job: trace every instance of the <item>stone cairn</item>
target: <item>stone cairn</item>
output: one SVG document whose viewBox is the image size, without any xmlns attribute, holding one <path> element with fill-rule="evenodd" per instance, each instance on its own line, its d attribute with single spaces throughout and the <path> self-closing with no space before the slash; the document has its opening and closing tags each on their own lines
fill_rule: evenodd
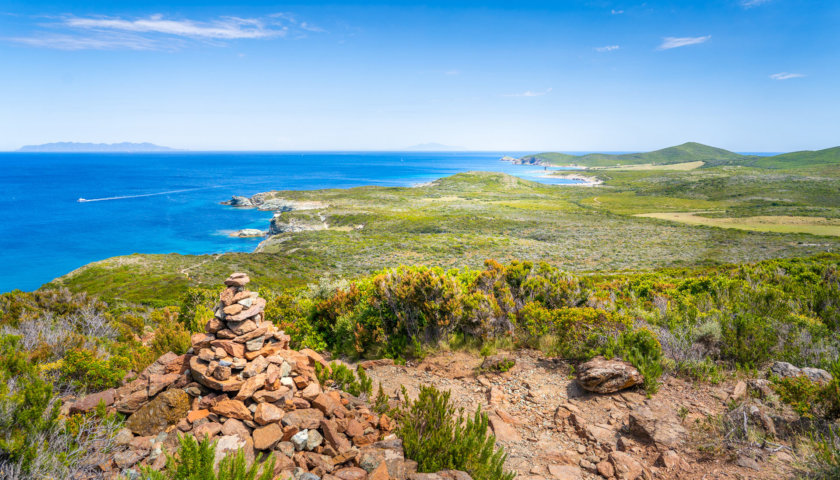
<svg viewBox="0 0 840 480">
<path fill-rule="evenodd" d="M 98 465 L 101 470 L 117 475 L 146 464 L 158 470 L 165 466 L 166 452 L 178 451 L 178 435 L 193 435 L 198 439 L 209 438 L 216 441 L 217 462 L 228 453 L 243 450 L 249 462 L 258 457 L 273 456 L 275 460 L 275 477 L 299 480 L 361 480 L 470 478 L 463 472 L 416 473 L 417 464 L 404 458 L 401 441 L 392 434 L 392 422 L 387 416 L 374 414 L 364 401 L 349 394 L 321 386 L 315 374 L 315 364 L 331 368 L 318 353 L 309 349 L 297 351 L 288 348 L 290 337 L 264 320 L 265 300 L 245 288 L 250 279 L 243 273 L 234 273 L 227 279 L 213 318 L 206 324 L 206 332 L 192 335 L 192 349 L 185 355 L 165 354 L 138 375 L 136 379 L 120 387 L 81 398 L 70 406 L 69 412 L 87 412 L 102 403 L 130 416 L 116 438 L 117 452 Z"/>
</svg>

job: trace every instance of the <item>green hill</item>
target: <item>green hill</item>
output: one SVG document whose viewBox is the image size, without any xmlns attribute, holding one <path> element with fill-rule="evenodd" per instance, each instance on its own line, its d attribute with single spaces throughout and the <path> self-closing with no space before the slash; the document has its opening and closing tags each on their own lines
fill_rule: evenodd
<svg viewBox="0 0 840 480">
<path fill-rule="evenodd" d="M 622 165 L 655 164 L 671 164 L 700 161 L 704 162 L 706 166 L 713 166 L 727 164 L 733 164 L 753 157 L 746 156 L 725 150 L 693 142 L 689 142 L 680 145 L 649 152 L 626 154 L 602 154 L 598 153 L 579 156 L 550 152 L 522 157 L 525 161 L 539 160 L 556 165 L 568 165 L 572 164 L 589 167 L 602 167 Z"/>
<path fill-rule="evenodd" d="M 770 157 L 759 157 L 750 165 L 758 168 L 777 169 L 785 169 L 816 166 L 821 165 L 840 165 L 840 147 L 835 147 L 814 151 L 801 151 L 782 154 Z"/>
</svg>

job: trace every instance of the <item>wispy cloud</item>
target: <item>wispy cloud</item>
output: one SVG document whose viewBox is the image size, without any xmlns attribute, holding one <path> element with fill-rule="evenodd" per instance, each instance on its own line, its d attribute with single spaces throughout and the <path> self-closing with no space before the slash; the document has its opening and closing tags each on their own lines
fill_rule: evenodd
<svg viewBox="0 0 840 480">
<path fill-rule="evenodd" d="M 804 77 L 806 76 L 803 74 L 797 73 L 783 72 L 772 74 L 768 77 L 775 80 L 785 80 Z"/>
<path fill-rule="evenodd" d="M 607 45 L 609 46 L 596 47 L 595 50 L 599 52 L 611 52 L 619 49 L 621 47 L 618 45 Z"/>
<path fill-rule="evenodd" d="M 190 20 L 172 20 L 166 19 L 161 15 L 155 15 L 148 18 L 129 20 L 118 18 L 82 18 L 72 17 L 65 20 L 65 25 L 72 28 L 137 32 L 147 32 L 196 38 L 225 39 L 251 39 L 285 35 L 288 27 L 282 26 L 278 28 L 267 25 L 262 19 L 248 18 L 226 17 L 209 22 L 200 23 Z"/>
<path fill-rule="evenodd" d="M 664 50 L 705 43 L 712 38 L 710 34 L 705 36 L 695 37 L 664 37 L 662 44 L 657 48 L 660 50 Z"/>
<path fill-rule="evenodd" d="M 624 12 L 624 10 L 620 10 L 612 9 L 610 13 L 613 15 L 617 15 L 625 13 Z"/>
<path fill-rule="evenodd" d="M 458 70 L 456 69 L 452 69 L 454 70 L 449 70 L 444 72 L 445 75 L 449 76 L 453 76 L 460 75 L 461 72 Z"/>
<path fill-rule="evenodd" d="M 543 96 L 551 92 L 553 88 L 548 88 L 542 91 L 534 91 L 528 90 L 520 93 L 506 94 L 502 96 L 509 97 L 536 97 Z"/>
<path fill-rule="evenodd" d="M 766 3 L 768 3 L 772 0 L 741 0 L 740 2 L 741 6 L 747 9 L 759 6 Z"/>
<path fill-rule="evenodd" d="M 284 37 L 293 32 L 300 34 L 304 32 L 323 32 L 320 28 L 306 22 L 299 22 L 289 14 L 275 14 L 264 17 L 250 18 L 228 16 L 202 21 L 187 19 L 167 18 L 160 14 L 142 18 L 102 17 L 93 16 L 89 17 L 66 16 L 52 22 L 39 25 L 44 31 L 37 31 L 27 36 L 8 39 L 15 42 L 33 46 L 69 50 L 98 49 L 173 49 L 173 39 L 182 39 L 186 41 L 222 42 L 236 40 L 261 39 Z"/>
</svg>

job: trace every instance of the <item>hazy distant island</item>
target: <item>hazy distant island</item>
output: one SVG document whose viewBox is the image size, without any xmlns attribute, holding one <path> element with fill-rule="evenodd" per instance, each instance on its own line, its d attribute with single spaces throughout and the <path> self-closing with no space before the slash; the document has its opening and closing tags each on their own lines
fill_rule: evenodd
<svg viewBox="0 0 840 480">
<path fill-rule="evenodd" d="M 59 142 L 54 142 L 38 145 L 26 145 L 17 150 L 19 152 L 105 152 L 133 153 L 178 151 L 169 147 L 156 145 L 148 142 L 138 143 L 125 142 L 108 144 L 104 143 Z"/>
</svg>

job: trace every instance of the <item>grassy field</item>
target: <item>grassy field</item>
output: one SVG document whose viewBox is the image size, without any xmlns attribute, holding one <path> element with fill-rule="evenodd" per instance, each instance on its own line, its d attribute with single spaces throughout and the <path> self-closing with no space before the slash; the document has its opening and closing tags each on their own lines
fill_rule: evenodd
<svg viewBox="0 0 840 480">
<path fill-rule="evenodd" d="M 729 218 L 725 217 L 719 218 L 709 218 L 696 213 L 688 212 L 662 212 L 656 213 L 637 214 L 638 217 L 654 218 L 695 225 L 701 225 L 735 229 L 765 232 L 790 233 L 804 233 L 821 236 L 840 236 L 840 221 L 817 217 L 775 216 L 764 216 Z"/>
<path fill-rule="evenodd" d="M 643 164 L 624 165 L 607 167 L 591 167 L 592 170 L 623 170 L 636 171 L 659 170 L 687 171 L 702 167 L 705 163 L 702 161 L 695 161 L 693 162 L 689 162 L 670 164 L 655 164 L 651 163 Z"/>
</svg>

